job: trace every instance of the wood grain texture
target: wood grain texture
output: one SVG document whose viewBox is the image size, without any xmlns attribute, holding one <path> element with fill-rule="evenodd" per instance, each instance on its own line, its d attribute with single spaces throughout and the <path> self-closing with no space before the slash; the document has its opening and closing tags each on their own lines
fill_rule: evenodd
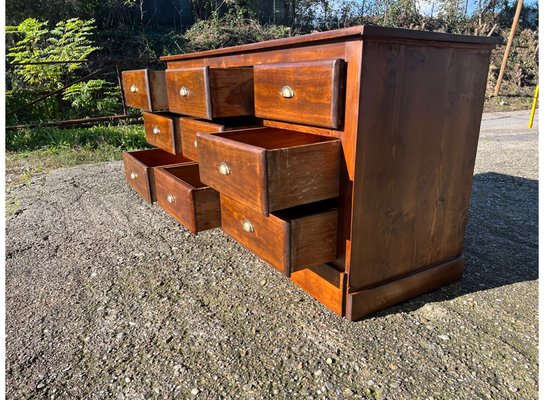
<svg viewBox="0 0 544 400">
<path fill-rule="evenodd" d="M 292 63 L 271 64 L 255 65 L 254 70 L 255 98 L 255 115 L 258 117 L 336 129 L 341 127 L 344 96 L 345 92 L 344 83 L 344 62 L 339 59 Z M 285 98 L 281 93 L 284 86 L 292 89 L 292 97 Z"/>
<path fill-rule="evenodd" d="M 480 123 L 483 105 L 490 50 L 480 50 L 403 45 L 392 43 L 366 41 L 364 48 L 360 113 L 368 117 L 360 119 L 353 200 L 352 243 L 349 276 L 350 291 L 381 282 L 460 255 L 462 251 Z M 387 118 L 381 117 L 384 110 L 390 111 Z"/>
<path fill-rule="evenodd" d="M 336 229 L 338 213 L 336 208 L 331 208 L 330 204 L 318 203 L 308 207 L 300 207 L 281 212 L 271 214 L 267 217 L 263 216 L 260 212 L 244 205 L 221 193 L 221 201 L 222 229 L 247 248 L 288 276 L 293 272 L 313 265 L 322 263 L 332 260 L 336 257 Z M 243 227 L 244 221 L 250 222 L 252 228 L 252 232 L 245 231 Z"/>
<path fill-rule="evenodd" d="M 164 71 L 155 71 L 147 69 L 131 70 L 122 72 L 123 88 L 127 106 L 149 111 L 164 111 L 168 110 L 168 101 L 165 90 L 166 88 L 164 75 Z"/>
<path fill-rule="evenodd" d="M 157 202 L 161 207 L 179 222 L 186 227 L 193 233 L 197 233 L 204 230 L 219 227 L 221 223 L 219 193 L 201 183 L 199 179 L 199 171 L 198 164 L 189 162 L 182 164 L 158 168 L 155 171 L 155 182 Z"/>
<path fill-rule="evenodd" d="M 173 155 L 160 149 L 150 149 L 131 152 L 123 152 L 123 158 L 125 174 L 125 179 L 143 199 L 149 203 L 156 201 L 155 184 L 154 172 L 156 167 L 172 164 L 177 164 L 192 161 L 180 154 Z"/>
<path fill-rule="evenodd" d="M 322 264 L 297 271 L 291 274 L 290 279 L 314 298 L 340 316 L 344 316 L 344 310 L 346 287 L 346 274 L 338 271 L 332 267 L 326 264 Z"/>
<path fill-rule="evenodd" d="M 411 274 L 392 281 L 387 282 L 382 285 L 373 287 L 355 292 L 350 292 L 347 297 L 346 318 L 352 321 L 357 320 L 383 309 L 407 300 L 414 297 L 436 289 L 440 287 L 458 280 L 462 278 L 464 267 L 464 258 L 460 257 L 455 259 Z"/>
<path fill-rule="evenodd" d="M 144 121 L 144 128 L 146 136 L 146 141 L 150 144 L 170 153 L 175 155 L 181 153 L 181 132 L 179 129 L 179 125 L 178 118 L 172 114 L 161 114 L 145 112 L 143 113 Z"/>
<path fill-rule="evenodd" d="M 197 141 L 200 154 L 201 167 L 201 178 L 206 184 L 248 206 L 259 210 L 265 215 L 273 211 L 338 196 L 338 181 L 340 149 L 340 142 L 317 136 L 270 128 L 261 128 L 254 130 L 247 130 L 224 132 L 212 135 L 197 133 Z M 221 175 L 218 168 L 222 162 L 230 168 L 230 175 Z"/>
<path fill-rule="evenodd" d="M 215 118 L 250 115 L 254 115 L 253 98 L 253 72 L 251 68 L 235 68 L 223 69 L 204 66 L 191 68 L 167 69 L 166 74 L 166 84 L 170 111 L 209 120 Z M 184 88 L 187 94 L 183 97 L 180 92 Z"/>
</svg>

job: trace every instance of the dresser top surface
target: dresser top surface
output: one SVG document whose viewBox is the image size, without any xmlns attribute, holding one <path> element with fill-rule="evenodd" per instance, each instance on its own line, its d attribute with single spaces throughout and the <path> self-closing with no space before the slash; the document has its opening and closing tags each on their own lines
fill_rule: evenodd
<svg viewBox="0 0 544 400">
<path fill-rule="evenodd" d="M 358 39 L 372 39 L 393 40 L 397 39 L 412 40 L 426 42 L 444 42 L 465 44 L 469 46 L 472 45 L 486 46 L 493 48 L 503 42 L 499 37 L 461 35 L 445 33 L 424 31 L 376 26 L 364 25 L 341 29 L 284 38 L 230 47 L 184 54 L 165 56 L 159 58 L 163 61 L 174 61 L 226 55 L 279 48 L 285 48 L 319 44 L 322 42 L 340 41 Z"/>
</svg>

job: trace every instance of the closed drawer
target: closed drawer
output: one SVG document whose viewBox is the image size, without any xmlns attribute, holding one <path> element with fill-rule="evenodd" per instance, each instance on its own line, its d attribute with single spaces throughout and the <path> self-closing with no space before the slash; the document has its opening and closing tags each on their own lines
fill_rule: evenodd
<svg viewBox="0 0 544 400">
<path fill-rule="evenodd" d="M 207 67 L 199 67 L 197 68 L 171 69 L 166 71 L 166 85 L 170 111 L 191 116 L 207 119 L 236 116 L 254 115 L 253 86 L 253 68 L 224 68 L 214 69 Z"/>
<path fill-rule="evenodd" d="M 157 202 L 161 207 L 179 222 L 186 227 L 193 233 L 197 233 L 204 230 L 220 227 L 221 221 L 219 193 L 201 183 L 199 177 L 199 168 L 197 163 L 186 163 L 182 164 L 159 168 L 155 169 L 155 183 Z"/>
<path fill-rule="evenodd" d="M 126 103 L 128 106 L 148 111 L 168 111 L 168 101 L 166 93 L 165 75 L 164 71 L 155 71 L 147 69 L 122 71 L 123 89 Z"/>
<path fill-rule="evenodd" d="M 341 126 L 342 122 L 344 87 L 343 89 L 344 63 L 341 59 L 320 61 L 280 64 L 271 64 L 255 65 L 254 70 L 255 100 L 255 116 L 264 118 L 337 129 Z"/>
<path fill-rule="evenodd" d="M 181 153 L 181 134 L 179 124 L 179 118 L 168 114 L 157 114 L 144 112 L 144 127 L 146 135 L 146 141 L 150 144 L 170 153 L 175 155 Z"/>
<path fill-rule="evenodd" d="M 197 140 L 201 167 L 200 172 L 202 181 L 211 187 L 248 206 L 260 210 L 265 216 L 270 212 L 330 198 L 338 197 L 339 184 L 340 141 L 320 136 L 272 128 L 255 129 L 223 132 L 212 135 L 197 133 Z"/>
<path fill-rule="evenodd" d="M 230 118 L 222 119 L 212 122 L 190 118 L 180 118 L 179 126 L 182 133 L 182 146 L 184 155 L 192 159 L 197 161 L 199 160 L 198 151 L 198 143 L 196 139 L 197 132 L 209 134 L 221 132 L 228 130 L 239 129 L 243 127 L 256 126 L 257 124 L 254 118 Z"/>
<path fill-rule="evenodd" d="M 221 193 L 221 226 L 223 230 L 247 248 L 288 276 L 298 270 L 335 260 L 337 251 L 337 230 L 338 210 L 328 202 L 315 203 L 271 214 L 267 217 L 251 208 L 247 207 Z"/>
<path fill-rule="evenodd" d="M 149 203 L 156 201 L 155 188 L 154 168 L 171 164 L 177 164 L 191 161 L 180 154 L 175 156 L 159 149 L 151 149 L 131 152 L 123 152 L 123 158 L 125 174 L 125 179 L 143 199 Z"/>
</svg>

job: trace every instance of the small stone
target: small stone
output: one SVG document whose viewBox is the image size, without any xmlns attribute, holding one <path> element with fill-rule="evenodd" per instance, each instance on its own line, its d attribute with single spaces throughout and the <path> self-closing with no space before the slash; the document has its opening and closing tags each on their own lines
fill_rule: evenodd
<svg viewBox="0 0 544 400">
<path fill-rule="evenodd" d="M 253 388 L 252 387 L 251 383 L 249 383 L 242 386 L 243 390 L 248 391 L 249 391 Z"/>
<path fill-rule="evenodd" d="M 323 370 L 319 369 L 315 371 L 314 374 L 316 376 L 318 376 L 322 375 L 322 371 Z"/>
<path fill-rule="evenodd" d="M 326 361 L 327 364 L 330 365 L 333 363 L 333 359 L 331 358 L 327 358 Z"/>
<path fill-rule="evenodd" d="M 266 284 L 266 280 L 262 280 L 261 282 L 260 280 L 260 285 L 263 286 L 267 285 Z"/>
<path fill-rule="evenodd" d="M 137 324 L 135 322 L 131 321 L 129 321 L 129 325 L 132 326 L 136 326 Z"/>
<path fill-rule="evenodd" d="M 297 365 L 297 369 L 302 369 L 303 367 L 303 363 L 301 362 L 300 361 Z"/>
<path fill-rule="evenodd" d="M 397 382 L 392 382 L 388 385 L 392 388 L 395 389 L 399 387 L 401 385 Z"/>
<path fill-rule="evenodd" d="M 194 396 L 196 396 L 199 392 L 200 391 L 196 388 L 194 388 L 191 390 L 191 394 Z"/>
<path fill-rule="evenodd" d="M 176 329 L 173 330 L 173 335 L 176 336 L 180 336 L 181 334 L 181 330 L 176 328 Z"/>
<path fill-rule="evenodd" d="M 438 338 L 442 340 L 447 341 L 450 339 L 448 335 L 438 335 Z"/>
<path fill-rule="evenodd" d="M 343 391 L 344 396 L 349 397 L 347 396 L 351 396 L 353 395 L 353 391 L 350 389 L 348 388 Z"/>
<path fill-rule="evenodd" d="M 94 271 L 90 276 L 92 277 L 96 277 L 97 275 L 96 271 L 95 273 Z"/>
<path fill-rule="evenodd" d="M 45 388 L 46 385 L 43 383 L 39 383 L 36 387 L 38 388 L 36 389 L 41 389 Z"/>
<path fill-rule="evenodd" d="M 389 368 L 392 370 L 397 370 L 398 368 L 399 367 L 395 364 L 393 363 L 389 365 Z"/>
</svg>

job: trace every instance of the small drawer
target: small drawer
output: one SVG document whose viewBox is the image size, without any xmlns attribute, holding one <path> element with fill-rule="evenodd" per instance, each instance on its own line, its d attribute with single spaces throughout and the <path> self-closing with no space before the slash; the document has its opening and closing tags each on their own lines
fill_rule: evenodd
<svg viewBox="0 0 544 400">
<path fill-rule="evenodd" d="M 243 68 L 211 68 L 207 67 L 172 69 L 166 71 L 166 85 L 170 111 L 191 116 L 207 119 L 236 116 L 254 115 L 253 84 L 253 69 L 249 67 Z"/>
<path fill-rule="evenodd" d="M 168 111 L 168 99 L 166 93 L 165 75 L 164 71 L 155 71 L 146 69 L 123 71 L 122 74 L 123 89 L 126 103 L 128 106 L 148 111 Z"/>
<path fill-rule="evenodd" d="M 255 113 L 257 117 L 336 129 L 340 128 L 342 121 L 344 89 L 344 63 L 341 59 L 320 61 L 279 64 L 271 64 L 255 65 L 254 69 L 255 101 Z"/>
<path fill-rule="evenodd" d="M 199 177 L 199 168 L 197 163 L 185 163 L 155 169 L 155 183 L 157 202 L 161 207 L 179 222 L 186 227 L 193 233 L 197 233 L 204 230 L 220 227 L 221 221 L 219 193 L 201 183 Z"/>
<path fill-rule="evenodd" d="M 146 135 L 146 141 L 150 144 L 170 153 L 175 155 L 181 153 L 181 136 L 178 118 L 170 114 L 157 114 L 144 112 L 144 127 Z"/>
<path fill-rule="evenodd" d="M 199 151 L 201 180 L 211 187 L 248 206 L 260 210 L 265 216 L 270 212 L 326 199 L 337 197 L 339 192 L 339 165 L 341 144 L 339 140 L 315 135 L 273 128 L 254 129 L 222 132 L 212 135 L 197 133 L 197 140 Z"/>
<path fill-rule="evenodd" d="M 191 161 L 180 154 L 175 156 L 158 149 L 145 150 L 130 152 L 123 152 L 123 158 L 125 173 L 125 179 L 143 199 L 149 203 L 156 201 L 154 172 L 156 167 L 172 164 L 177 164 Z"/>
<path fill-rule="evenodd" d="M 247 207 L 221 193 L 221 226 L 223 230 L 247 248 L 288 276 L 294 272 L 309 267 L 332 261 L 336 258 L 337 250 L 337 232 L 338 210 L 330 201 L 315 203 L 273 213 L 266 217 L 259 212 Z"/>
<path fill-rule="evenodd" d="M 212 122 L 190 118 L 180 118 L 179 124 L 181 132 L 184 132 L 181 136 L 182 146 L 184 155 L 192 159 L 197 161 L 199 160 L 198 151 L 198 143 L 196 139 L 197 132 L 200 132 L 209 134 L 221 132 L 228 130 L 235 130 L 247 127 L 256 127 L 258 124 L 254 118 L 226 118 L 217 120 Z"/>
</svg>

